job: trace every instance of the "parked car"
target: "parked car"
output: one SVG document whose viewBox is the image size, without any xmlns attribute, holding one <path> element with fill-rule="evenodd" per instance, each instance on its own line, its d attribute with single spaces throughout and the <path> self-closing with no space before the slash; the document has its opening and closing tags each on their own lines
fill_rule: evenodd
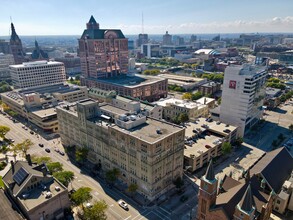
<svg viewBox="0 0 293 220">
<path fill-rule="evenodd" d="M 61 151 L 59 151 L 59 154 L 63 156 L 65 155 L 65 153 Z"/>
<path fill-rule="evenodd" d="M 40 143 L 39 146 L 41 147 L 45 147 L 43 146 L 45 145 Z"/>
<path fill-rule="evenodd" d="M 184 195 L 180 197 L 180 201 L 183 202 L 187 201 L 188 200 L 188 196 Z"/>
<path fill-rule="evenodd" d="M 59 149 L 55 147 L 54 150 L 55 152 L 59 153 L 61 151 Z"/>
<path fill-rule="evenodd" d="M 128 204 L 124 201 L 120 199 L 118 202 L 119 206 L 126 210 L 130 209 L 128 208 Z"/>
<path fill-rule="evenodd" d="M 47 148 L 44 150 L 48 153 L 50 153 L 50 149 L 48 148 Z"/>
<path fill-rule="evenodd" d="M 33 131 L 29 131 L 31 132 L 29 133 L 33 135 L 35 133 Z"/>
</svg>

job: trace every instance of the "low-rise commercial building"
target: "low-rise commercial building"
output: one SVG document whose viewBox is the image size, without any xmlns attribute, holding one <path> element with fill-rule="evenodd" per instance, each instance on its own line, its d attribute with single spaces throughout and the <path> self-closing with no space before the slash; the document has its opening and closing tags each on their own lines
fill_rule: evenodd
<svg viewBox="0 0 293 220">
<path fill-rule="evenodd" d="M 33 220 L 46 219 L 50 220 L 57 219 L 62 219 L 64 216 L 64 209 L 70 208 L 70 203 L 67 188 L 49 174 L 48 170 L 45 164 L 37 165 L 31 163 L 30 158 L 27 162 L 21 161 L 11 162 L 11 168 L 3 177 L 4 186 L 7 196 L 15 202 L 26 218 Z"/>
<path fill-rule="evenodd" d="M 282 93 L 281 89 L 271 88 L 272 87 L 267 87 L 266 90 L 266 96 L 265 98 L 264 105 L 266 105 L 268 109 L 272 109 L 276 107 L 280 104 L 281 100 L 280 102 L 280 97 L 282 94 Z"/>
<path fill-rule="evenodd" d="M 160 74 L 159 77 L 164 79 L 168 80 L 168 85 L 175 85 L 181 87 L 187 91 L 190 90 L 192 90 L 207 82 L 207 80 L 206 78 L 202 79 L 203 78 L 197 78 L 193 77 L 185 76 L 170 74 Z"/>
<path fill-rule="evenodd" d="M 89 149 L 88 161 L 96 165 L 104 171 L 110 170 L 117 167 L 121 172 L 120 179 L 125 185 L 137 184 L 139 193 L 145 196 L 145 198 L 151 201 L 159 198 L 174 187 L 173 181 L 177 178 L 183 176 L 183 161 L 184 139 L 185 134 L 184 129 L 178 126 L 158 120 L 147 117 L 141 114 L 129 114 L 125 110 L 109 105 L 102 104 L 90 99 L 78 101 L 75 105 L 66 104 L 57 107 L 57 111 L 60 129 L 61 143 L 68 147 L 77 146 L 82 146 Z"/>
<path fill-rule="evenodd" d="M 186 127 L 185 136 L 184 163 L 185 169 L 193 172 L 197 170 L 207 164 L 211 159 L 222 155 L 222 143 L 227 142 L 232 142 L 236 139 L 237 131 L 237 127 L 218 122 L 213 121 L 209 119 L 199 118 L 197 121 L 188 123 Z"/>
<path fill-rule="evenodd" d="M 178 99 L 174 98 L 169 98 L 171 99 L 167 99 L 156 102 L 154 103 L 156 104 L 163 107 L 163 118 L 167 120 L 172 120 L 181 114 L 187 114 L 189 118 L 189 120 L 194 120 L 200 117 L 207 117 L 209 113 L 209 110 L 207 105 L 198 103 L 196 102 Z"/>
<path fill-rule="evenodd" d="M 101 78 L 94 80 L 90 80 L 83 83 L 82 84 L 87 86 L 91 88 L 93 87 L 98 88 L 104 90 L 115 90 L 119 95 L 128 96 L 142 100 L 145 100 L 151 102 L 159 100 L 161 98 L 167 97 L 167 90 L 168 92 L 167 83 L 168 80 L 159 77 L 151 76 L 139 75 L 139 74 L 132 76 L 128 76 L 124 74 L 116 77 L 106 78 Z M 82 77 L 81 80 L 85 80 Z"/>
<path fill-rule="evenodd" d="M 1 94 L 1 98 L 4 104 L 5 104 L 12 110 L 18 114 L 26 119 L 30 122 L 36 125 L 45 131 L 52 132 L 56 132 L 58 129 L 58 122 L 55 107 L 62 101 L 74 102 L 80 100 L 87 98 L 88 96 L 87 88 L 74 85 L 60 84 L 56 84 L 56 85 L 36 87 L 34 88 L 21 89 L 15 90 Z"/>
<path fill-rule="evenodd" d="M 215 82 L 212 81 L 208 82 L 199 86 L 198 90 L 204 95 L 212 95 L 217 92 L 221 90 L 221 84 L 216 82 Z"/>
<path fill-rule="evenodd" d="M 45 85 L 51 85 L 60 83 L 64 83 L 66 79 L 64 64 L 60 62 L 52 61 L 35 61 L 33 62 L 26 62 L 21 64 L 15 65 L 11 65 L 9 66 L 12 82 L 15 88 L 28 88 Z"/>
</svg>

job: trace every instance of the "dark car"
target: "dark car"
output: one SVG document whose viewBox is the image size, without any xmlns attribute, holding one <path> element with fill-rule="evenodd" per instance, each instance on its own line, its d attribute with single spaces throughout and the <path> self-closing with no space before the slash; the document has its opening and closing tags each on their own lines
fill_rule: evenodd
<svg viewBox="0 0 293 220">
<path fill-rule="evenodd" d="M 59 151 L 59 154 L 63 156 L 65 155 L 65 153 L 61 151 Z"/>
<path fill-rule="evenodd" d="M 184 195 L 180 197 L 180 201 L 183 202 L 187 201 L 188 200 L 188 196 Z"/>
<path fill-rule="evenodd" d="M 45 147 L 43 146 L 45 145 L 40 143 L 39 146 L 41 147 Z"/>
<path fill-rule="evenodd" d="M 44 150 L 48 153 L 50 153 L 50 149 L 48 148 L 47 148 Z"/>
<path fill-rule="evenodd" d="M 31 132 L 29 133 L 33 135 L 35 133 L 33 131 L 29 131 Z"/>
</svg>

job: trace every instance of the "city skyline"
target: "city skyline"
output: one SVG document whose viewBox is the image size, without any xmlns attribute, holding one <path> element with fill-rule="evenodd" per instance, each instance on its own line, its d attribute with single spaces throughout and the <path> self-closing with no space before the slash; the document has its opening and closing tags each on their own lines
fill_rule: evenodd
<svg viewBox="0 0 293 220">
<path fill-rule="evenodd" d="M 59 2 L 55 0 L 48 2 L 37 2 L 30 0 L 24 2 L 19 0 L 13 1 L 4 0 L 1 5 L 0 26 L 0 36 L 5 36 L 10 35 L 10 16 L 15 24 L 18 35 L 79 35 L 84 28 L 84 24 L 92 14 L 95 17 L 101 28 L 121 29 L 124 33 L 129 35 L 142 33 L 142 12 L 144 19 L 144 32 L 150 34 L 163 34 L 168 30 L 170 34 L 215 33 L 237 33 L 270 32 L 292 32 L 293 22 L 293 17 L 290 10 L 293 6 L 293 2 L 288 0 L 278 1 L 266 1 L 262 0 L 255 2 L 252 1 L 238 2 L 227 0 L 224 5 L 221 1 L 213 0 L 207 2 L 186 0 L 182 2 L 175 0 L 160 2 L 153 0 L 146 2 L 140 2 L 129 0 L 122 3 L 104 2 L 91 0 L 84 3 L 77 1 L 65 1 Z"/>
</svg>

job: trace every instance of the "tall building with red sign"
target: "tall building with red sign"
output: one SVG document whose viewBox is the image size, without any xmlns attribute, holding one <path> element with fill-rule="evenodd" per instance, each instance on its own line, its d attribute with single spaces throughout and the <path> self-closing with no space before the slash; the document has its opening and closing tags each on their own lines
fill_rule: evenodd
<svg viewBox="0 0 293 220">
<path fill-rule="evenodd" d="M 262 110 L 263 102 L 265 95 L 265 84 L 267 73 L 264 66 L 258 66 L 246 64 L 242 65 L 232 65 L 226 68 L 224 76 L 223 90 L 222 97 L 222 101 L 220 111 L 220 120 L 224 123 L 239 127 L 238 132 L 238 136 L 243 136 L 245 132 L 257 122 L 262 116 Z"/>
</svg>

